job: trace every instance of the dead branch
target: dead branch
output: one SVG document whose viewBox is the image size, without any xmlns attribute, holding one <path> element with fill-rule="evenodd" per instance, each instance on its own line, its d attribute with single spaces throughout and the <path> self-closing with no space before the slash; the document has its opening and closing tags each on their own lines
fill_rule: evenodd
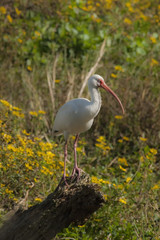
<svg viewBox="0 0 160 240">
<path fill-rule="evenodd" d="M 76 224 L 74 225 L 83 224 L 90 217 L 93 212 L 100 208 L 105 201 L 101 193 L 97 184 L 90 183 L 89 177 L 84 173 L 80 178 L 77 183 L 77 179 L 68 178 L 67 181 L 69 185 L 68 187 L 61 181 L 59 185 L 56 190 L 52 193 L 41 203 L 29 208 L 28 210 L 18 210 L 11 219 L 6 222 L 0 230 L 0 239 L 3 240 L 49 240 L 56 236 L 56 234 L 62 231 L 62 229 L 68 227 L 72 223 Z"/>
</svg>

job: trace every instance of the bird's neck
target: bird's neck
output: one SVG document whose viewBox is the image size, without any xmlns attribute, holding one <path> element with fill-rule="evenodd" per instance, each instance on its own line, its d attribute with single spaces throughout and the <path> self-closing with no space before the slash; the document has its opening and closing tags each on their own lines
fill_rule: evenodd
<svg viewBox="0 0 160 240">
<path fill-rule="evenodd" d="M 101 96 L 99 90 L 95 88 L 91 88 L 93 89 L 89 89 L 90 94 L 91 98 L 90 106 L 91 110 L 91 113 L 93 118 L 97 116 L 96 115 L 99 113 L 101 106 Z"/>
</svg>

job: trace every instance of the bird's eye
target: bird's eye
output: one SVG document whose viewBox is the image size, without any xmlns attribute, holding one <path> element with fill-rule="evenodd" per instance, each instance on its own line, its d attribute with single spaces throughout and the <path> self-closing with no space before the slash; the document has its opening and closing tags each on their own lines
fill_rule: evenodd
<svg viewBox="0 0 160 240">
<path fill-rule="evenodd" d="M 102 80 L 101 79 L 97 79 L 98 85 L 99 87 L 102 83 Z"/>
<path fill-rule="evenodd" d="M 99 79 L 97 79 L 97 86 L 99 87 L 101 83 Z"/>
</svg>

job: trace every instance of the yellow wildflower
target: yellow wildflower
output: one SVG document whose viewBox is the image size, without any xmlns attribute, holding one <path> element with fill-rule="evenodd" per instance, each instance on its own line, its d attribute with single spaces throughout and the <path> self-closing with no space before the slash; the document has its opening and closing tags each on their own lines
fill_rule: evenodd
<svg viewBox="0 0 160 240">
<path fill-rule="evenodd" d="M 126 6 L 130 12 L 134 12 L 134 10 L 130 2 L 128 2 L 127 1 Z"/>
<path fill-rule="evenodd" d="M 128 137 L 124 136 L 123 139 L 123 140 L 128 141 L 130 141 Z"/>
<path fill-rule="evenodd" d="M 22 130 L 22 133 L 26 135 L 27 136 L 31 135 L 30 134 L 29 132 L 28 134 L 26 130 Z"/>
<path fill-rule="evenodd" d="M 77 152 L 83 152 L 83 151 L 82 147 L 77 147 Z"/>
<path fill-rule="evenodd" d="M 147 142 L 147 138 L 141 137 L 139 137 L 140 140 L 145 142 L 146 140 Z"/>
<path fill-rule="evenodd" d="M 19 15 L 21 14 L 21 11 L 17 8 L 15 8 L 16 14 Z"/>
<path fill-rule="evenodd" d="M 26 148 L 26 152 L 28 157 L 32 157 L 34 154 L 31 148 Z"/>
<path fill-rule="evenodd" d="M 17 150 L 16 146 L 15 148 L 13 144 L 8 144 L 7 147 L 7 149 L 12 151 L 14 152 L 18 151 Z"/>
<path fill-rule="evenodd" d="M 0 11 L 2 14 L 6 14 L 6 8 L 2 6 L 0 7 Z"/>
<path fill-rule="evenodd" d="M 6 100 L 0 99 L 0 102 L 4 105 L 8 107 L 12 107 L 12 105 L 8 102 Z"/>
<path fill-rule="evenodd" d="M 118 139 L 118 142 L 121 143 L 124 141 L 122 139 Z"/>
<path fill-rule="evenodd" d="M 37 36 L 41 36 L 41 33 L 37 31 L 35 31 L 35 35 Z"/>
<path fill-rule="evenodd" d="M 55 82 L 55 83 L 59 83 L 61 80 L 56 79 Z"/>
<path fill-rule="evenodd" d="M 152 190 L 155 190 L 160 189 L 160 186 L 157 184 L 155 184 L 152 188 Z"/>
<path fill-rule="evenodd" d="M 92 183 L 100 184 L 100 182 L 98 178 L 94 176 L 92 176 L 91 179 Z"/>
<path fill-rule="evenodd" d="M 29 166 L 29 163 L 25 163 L 26 168 L 30 170 L 33 170 L 33 168 L 30 164 Z"/>
<path fill-rule="evenodd" d="M 37 197 L 34 199 L 34 200 L 38 202 L 42 202 L 42 199 Z"/>
<path fill-rule="evenodd" d="M 143 19 L 145 21 L 147 21 L 148 17 L 146 16 L 141 12 L 140 11 L 139 17 Z"/>
<path fill-rule="evenodd" d="M 106 140 L 104 136 L 100 136 L 95 140 L 98 142 L 105 142 Z"/>
<path fill-rule="evenodd" d="M 126 180 L 127 183 L 131 181 L 133 179 L 131 177 L 127 177 Z"/>
<path fill-rule="evenodd" d="M 41 148 L 42 151 L 47 151 L 52 150 L 53 147 L 51 143 L 39 142 L 39 144 Z"/>
<path fill-rule="evenodd" d="M 123 119 L 123 116 L 121 115 L 117 115 L 116 114 L 115 119 L 119 119 L 119 120 Z"/>
<path fill-rule="evenodd" d="M 153 155 L 156 155 L 157 154 L 157 150 L 153 148 L 151 148 L 150 151 Z"/>
<path fill-rule="evenodd" d="M 155 44 L 157 41 L 155 37 L 151 36 L 150 39 L 152 42 L 153 43 Z"/>
<path fill-rule="evenodd" d="M 127 202 L 125 198 L 119 198 L 119 202 L 124 203 L 122 204 L 127 204 Z"/>
<path fill-rule="evenodd" d="M 35 177 L 34 180 L 36 183 L 39 182 Z"/>
<path fill-rule="evenodd" d="M 38 117 L 36 116 L 38 116 L 37 112 L 31 111 L 28 113 L 32 116 Z"/>
<path fill-rule="evenodd" d="M 18 117 L 23 118 L 24 118 L 24 114 L 16 111 L 12 111 L 12 114 Z"/>
<path fill-rule="evenodd" d="M 42 110 L 39 110 L 38 113 L 41 114 L 46 114 L 46 112 Z"/>
<path fill-rule="evenodd" d="M 144 157 L 142 155 L 140 158 L 140 162 L 144 162 Z"/>
<path fill-rule="evenodd" d="M 126 25 L 131 25 L 132 23 L 132 22 L 129 18 L 125 18 L 124 21 L 124 23 L 128 24 Z"/>
<path fill-rule="evenodd" d="M 9 194 L 13 193 L 13 191 L 8 189 L 7 187 L 5 190 L 5 191 L 8 195 Z"/>
<path fill-rule="evenodd" d="M 160 64 L 159 63 L 159 62 L 153 58 L 152 57 L 150 65 L 152 66 Z"/>
<path fill-rule="evenodd" d="M 26 139 L 21 137 L 21 136 L 17 134 L 17 137 L 19 141 L 20 141 L 24 148 L 26 145 Z"/>
<path fill-rule="evenodd" d="M 35 137 L 34 136 L 34 141 L 41 141 L 41 138 Z"/>
<path fill-rule="evenodd" d="M 122 184 L 119 184 L 118 183 L 117 188 L 122 190 L 124 187 Z"/>
<path fill-rule="evenodd" d="M 13 21 L 12 17 L 9 15 L 7 15 L 7 18 L 10 23 L 14 22 Z"/>
<path fill-rule="evenodd" d="M 113 185 L 116 190 L 117 188 L 117 186 L 114 182 Z"/>
<path fill-rule="evenodd" d="M 119 168 L 123 171 L 126 172 L 127 170 L 120 165 L 119 164 Z"/>
<path fill-rule="evenodd" d="M 27 66 L 27 70 L 30 71 L 32 71 L 32 67 L 31 66 Z"/>
<path fill-rule="evenodd" d="M 118 162 L 125 165 L 125 166 L 129 166 L 128 165 L 126 158 L 122 157 L 124 158 L 118 158 Z"/>
<path fill-rule="evenodd" d="M 13 200 L 13 201 L 18 202 L 18 199 L 14 197 Z"/>
<path fill-rule="evenodd" d="M 111 184 L 111 182 L 107 180 L 104 182 L 109 185 Z"/>
<path fill-rule="evenodd" d="M 23 109 L 17 108 L 19 107 L 12 106 L 12 109 L 17 111 L 21 111 Z"/>
<path fill-rule="evenodd" d="M 96 143 L 95 146 L 105 151 L 110 150 L 112 149 L 108 146 L 106 146 L 106 143 Z"/>
<path fill-rule="evenodd" d="M 100 183 L 106 183 L 106 181 L 102 179 L 99 179 Z"/>
<path fill-rule="evenodd" d="M 115 68 L 115 70 L 119 71 L 124 72 L 124 70 L 120 65 L 116 65 Z"/>
<path fill-rule="evenodd" d="M 41 170 L 41 172 L 45 174 L 46 175 L 50 174 L 51 175 L 54 173 L 50 171 L 47 167 L 43 166 Z"/>
<path fill-rule="evenodd" d="M 2 133 L 2 135 L 6 143 L 7 141 L 7 143 L 11 142 L 12 138 L 13 137 L 5 133 Z"/>
<path fill-rule="evenodd" d="M 19 38 L 18 37 L 18 42 L 21 43 L 23 42 L 23 40 Z"/>
<path fill-rule="evenodd" d="M 104 194 L 103 196 L 106 201 L 108 199 L 107 194 Z"/>
<path fill-rule="evenodd" d="M 78 225 L 79 228 L 81 228 L 85 227 L 85 225 Z"/>
<path fill-rule="evenodd" d="M 117 78 L 117 75 L 113 73 L 111 75 L 112 78 Z"/>
</svg>

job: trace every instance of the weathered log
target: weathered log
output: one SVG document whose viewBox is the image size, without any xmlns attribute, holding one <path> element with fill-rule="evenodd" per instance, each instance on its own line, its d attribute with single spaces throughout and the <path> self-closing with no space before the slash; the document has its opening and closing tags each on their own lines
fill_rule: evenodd
<svg viewBox="0 0 160 240">
<path fill-rule="evenodd" d="M 72 223 L 76 224 L 74 225 L 82 224 L 90 217 L 93 212 L 100 208 L 105 201 L 101 193 L 98 185 L 90 182 L 89 176 L 83 173 L 77 183 L 77 179 L 68 178 L 67 181 L 70 186 L 66 186 L 63 181 L 59 184 L 55 191 L 49 195 L 44 201 L 31 207 L 27 210 L 19 210 L 6 222 L 0 230 L 0 240 L 49 240 L 56 236 L 57 233 L 61 232 L 64 228 L 68 227 Z"/>
</svg>

